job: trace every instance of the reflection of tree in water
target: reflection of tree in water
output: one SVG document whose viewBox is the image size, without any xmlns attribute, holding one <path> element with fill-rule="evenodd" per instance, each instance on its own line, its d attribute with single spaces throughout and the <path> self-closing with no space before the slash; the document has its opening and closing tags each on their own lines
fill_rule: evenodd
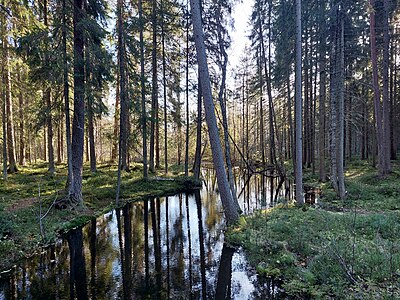
<svg viewBox="0 0 400 300">
<path fill-rule="evenodd" d="M 96 268 L 90 267 L 88 268 L 89 278 L 95 277 L 95 282 L 90 281 L 90 290 L 92 290 L 98 295 L 108 295 L 110 298 L 118 293 L 118 284 L 119 278 L 113 274 L 114 270 L 113 269 L 115 264 L 119 258 L 119 252 L 117 240 L 113 231 L 113 226 L 116 222 L 116 215 L 115 212 L 104 215 L 103 217 L 97 219 L 94 232 L 93 224 L 84 227 L 83 232 L 84 234 L 85 256 L 95 260 L 90 262 L 90 266 L 94 263 Z M 95 274 L 91 274 L 94 270 Z M 95 240 L 93 234 L 95 234 Z"/>
<path fill-rule="evenodd" d="M 88 299 L 87 288 L 86 269 L 85 254 L 84 254 L 82 229 L 79 228 L 70 232 L 67 237 L 70 253 L 70 298 L 73 299 L 77 298 L 78 300 L 83 299 Z"/>
<path fill-rule="evenodd" d="M 120 219 L 118 223 L 116 212 L 109 213 L 93 221 L 82 229 L 82 236 L 87 279 L 86 291 L 92 299 L 139 298 L 153 299 L 158 298 L 201 298 L 205 299 L 214 298 L 218 287 L 218 295 L 228 295 L 232 283 L 232 294 L 238 285 L 236 279 L 231 283 L 230 275 L 226 277 L 217 279 L 218 274 L 230 274 L 224 270 L 229 265 L 223 263 L 226 252 L 222 247 L 224 222 L 218 193 L 212 189 L 212 181 L 213 173 L 208 171 L 209 180 L 208 189 L 197 191 L 183 199 L 183 195 L 170 197 L 170 202 L 166 199 L 147 200 L 127 205 L 120 213 Z M 0 289 L 0 299 L 3 295 L 7 299 L 21 299 L 26 298 L 43 299 L 44 295 L 60 299 L 70 299 L 70 250 L 66 240 L 56 244 L 53 248 L 32 259 L 22 267 L 17 269 Z M 246 188 L 246 197 L 253 206 L 255 201 L 263 206 L 263 199 L 270 197 L 270 178 L 256 178 L 255 174 Z M 274 289 L 259 281 L 254 283 L 258 292 L 254 294 L 254 298 L 272 298 Z M 76 280 L 72 280 L 73 293 L 76 294 Z M 247 178 L 238 180 L 239 185 L 246 182 Z M 243 193 L 241 199 L 243 204 Z"/>
<path fill-rule="evenodd" d="M 185 287 L 184 273 L 185 269 L 184 252 L 184 246 L 185 238 L 183 230 L 183 219 L 182 194 L 179 194 L 179 215 L 176 219 L 173 225 L 173 229 L 170 236 L 170 249 L 171 261 L 173 262 L 171 270 L 171 280 L 174 287 L 179 290 L 183 290 Z"/>
</svg>

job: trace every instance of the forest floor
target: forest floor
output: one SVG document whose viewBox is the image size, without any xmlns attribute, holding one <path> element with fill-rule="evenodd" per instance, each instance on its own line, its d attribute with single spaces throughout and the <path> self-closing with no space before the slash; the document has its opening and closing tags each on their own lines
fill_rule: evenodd
<svg viewBox="0 0 400 300">
<path fill-rule="evenodd" d="M 385 179 L 377 178 L 376 170 L 366 162 L 354 161 L 347 166 L 346 177 L 347 200 L 338 200 L 328 183 L 319 183 L 318 178 L 310 174 L 306 174 L 304 182 L 321 190 L 319 203 L 300 207 L 294 205 L 282 204 L 270 210 L 260 211 L 255 215 L 246 217 L 239 226 L 230 229 L 227 235 L 228 242 L 234 245 L 243 247 L 247 253 L 251 264 L 256 268 L 260 281 L 278 281 L 286 294 L 296 299 L 400 299 L 400 161 L 393 162 L 393 173 Z"/>
<path fill-rule="evenodd" d="M 53 206 L 46 217 L 42 221 L 42 231 L 40 227 L 40 216 L 44 216 L 55 200 L 62 199 L 65 194 L 65 186 L 67 178 L 67 165 L 57 165 L 57 172 L 53 176 L 48 173 L 46 163 L 25 167 L 21 167 L 18 173 L 9 175 L 6 182 L 0 180 L 0 271 L 5 271 L 14 265 L 20 259 L 30 256 L 39 251 L 45 246 L 54 242 L 58 236 L 72 228 L 85 224 L 90 220 L 109 211 L 115 207 L 117 172 L 116 165 L 99 165 L 96 173 L 91 173 L 88 167 L 84 168 L 83 179 L 83 192 L 84 204 L 80 207 L 61 209 L 57 209 Z M 120 206 L 127 202 L 142 200 L 146 197 L 171 195 L 176 193 L 194 188 L 197 184 L 192 178 L 183 177 L 177 168 L 171 168 L 168 177 L 150 177 L 146 182 L 142 178 L 142 168 L 138 166 L 133 166 L 130 173 L 124 172 L 122 176 Z M 165 180 L 167 178 L 175 180 Z"/>
</svg>

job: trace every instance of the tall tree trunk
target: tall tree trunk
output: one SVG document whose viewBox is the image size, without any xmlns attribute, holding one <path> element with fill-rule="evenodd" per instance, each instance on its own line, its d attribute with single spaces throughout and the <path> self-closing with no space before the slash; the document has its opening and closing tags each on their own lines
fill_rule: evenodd
<svg viewBox="0 0 400 300">
<path fill-rule="evenodd" d="M 3 73 L 2 80 L 1 90 L 2 98 L 2 139 L 3 137 L 2 144 L 3 164 L 3 180 L 7 180 L 7 132 L 6 125 L 7 125 L 6 118 L 7 120 L 6 111 L 6 104 L 5 93 L 4 88 L 5 90 L 4 82 L 5 84 L 5 79 L 4 64 L 2 67 L 2 75 Z"/>
<path fill-rule="evenodd" d="M 189 172 L 189 119 L 189 17 L 187 17 L 186 20 L 186 124 L 185 145 L 185 166 L 184 168 L 185 172 L 185 176 L 188 176 Z M 189 9 L 188 4 L 189 4 L 187 1 L 187 9 Z"/>
<path fill-rule="evenodd" d="M 49 173 L 53 174 L 55 172 L 54 157 L 53 136 L 53 127 L 52 123 L 51 106 L 51 90 L 49 86 L 45 91 L 44 96 L 47 109 L 46 119 L 47 127 L 47 143 L 48 163 L 49 167 L 48 168 Z"/>
<path fill-rule="evenodd" d="M 295 139 L 296 149 L 295 179 L 296 189 L 296 199 L 297 203 L 301 205 L 304 204 L 303 188 L 302 175 L 302 94 L 302 81 L 301 79 L 302 70 L 301 36 L 302 32 L 301 21 L 301 0 L 296 0 L 296 62 L 295 85 L 296 89 L 295 90 L 296 95 L 295 102 L 295 111 L 296 133 Z"/>
<path fill-rule="evenodd" d="M 344 17 L 342 11 L 340 11 L 340 22 L 339 26 L 340 33 L 338 41 L 339 55 L 338 77 L 338 112 L 337 153 L 337 170 L 339 194 L 340 199 L 344 199 L 346 195 L 345 185 L 344 180 L 344 132 L 345 128 L 344 124 L 345 120 L 344 109 L 344 96 L 345 78 L 344 53 L 345 49 L 344 40 Z"/>
<path fill-rule="evenodd" d="M 24 166 L 25 164 L 25 134 L 24 113 L 24 99 L 22 90 L 20 90 L 18 95 L 19 101 L 19 165 Z M 21 69 L 19 69 L 18 72 L 17 76 L 18 78 L 17 79 L 19 83 L 22 83 L 21 76 Z"/>
<path fill-rule="evenodd" d="M 128 111 L 129 109 L 128 100 L 126 78 L 127 78 L 126 69 L 126 55 L 125 44 L 124 21 L 123 17 L 124 15 L 124 9 L 123 11 L 124 4 L 124 0 L 118 0 L 117 7 L 117 20 L 118 24 L 117 28 L 118 42 L 118 60 L 119 82 L 120 104 L 120 127 L 119 150 L 119 161 L 120 167 L 123 171 L 128 169 L 127 157 L 128 147 L 128 132 L 127 128 L 128 120 Z"/>
<path fill-rule="evenodd" d="M 326 179 L 325 158 L 325 138 L 326 124 L 325 113 L 326 91 L 326 48 L 325 25 L 320 30 L 320 48 L 319 53 L 320 57 L 319 62 L 320 82 L 319 97 L 319 126 L 318 137 L 319 159 L 319 180 L 325 183 Z M 325 15 L 325 4 L 321 1 L 321 7 L 323 7 L 323 11 L 321 13 L 323 19 Z"/>
<path fill-rule="evenodd" d="M 224 97 L 226 86 L 226 70 L 228 62 L 228 55 L 225 48 L 222 34 L 221 13 L 221 4 L 219 4 L 217 8 L 217 34 L 218 38 L 219 50 L 222 55 L 223 59 L 221 67 L 222 75 L 221 83 L 218 98 L 220 104 L 221 110 L 224 135 L 225 155 L 225 159 L 228 172 L 228 179 L 231 191 L 234 204 L 236 207 L 237 211 L 241 211 L 240 205 L 239 205 L 237 197 L 237 193 L 235 185 L 232 167 L 230 146 L 229 139 L 227 112 L 226 105 Z"/>
<path fill-rule="evenodd" d="M 382 115 L 383 137 L 382 142 L 383 140 L 384 162 L 383 160 L 384 168 L 383 168 L 385 175 L 391 172 L 390 151 L 390 113 L 389 90 L 389 49 L 390 45 L 389 26 L 389 0 L 384 0 L 383 34 L 383 46 L 382 77 L 383 81 L 382 100 Z"/>
<path fill-rule="evenodd" d="M 96 164 L 95 138 L 94 129 L 94 118 L 93 99 L 94 101 L 92 86 L 91 87 L 92 81 L 91 57 L 89 42 L 88 38 L 86 38 L 85 53 L 85 78 L 86 84 L 85 89 L 86 97 L 88 130 L 88 137 L 89 143 L 88 148 L 89 154 L 90 168 L 92 173 L 95 173 L 97 171 Z"/>
<path fill-rule="evenodd" d="M 204 40 L 204 36 L 201 19 L 201 12 L 199 0 L 191 0 L 191 14 L 193 25 L 199 71 L 204 98 L 204 103 L 207 123 L 214 165 L 216 172 L 219 190 L 222 203 L 227 221 L 228 225 L 238 221 L 239 215 L 234 203 L 227 178 L 223 158 L 222 148 L 219 136 L 212 97 L 212 94 L 210 82 L 210 77 L 208 69 L 205 45 Z"/>
<path fill-rule="evenodd" d="M 120 112 L 120 120 L 118 156 L 117 186 L 116 197 L 116 205 L 119 206 L 119 201 L 121 181 L 121 171 L 127 169 L 127 123 L 128 105 L 127 101 L 126 76 L 126 71 L 125 50 L 124 27 L 124 21 L 123 17 L 124 13 L 124 0 L 118 0 L 117 5 L 117 24 L 118 46 L 118 78 L 117 83 L 119 83 L 118 90 L 119 90 Z M 116 100 L 118 102 L 118 96 Z"/>
<path fill-rule="evenodd" d="M 88 125 L 89 145 L 90 166 L 90 168 L 93 173 L 97 171 L 96 155 L 95 146 L 94 122 L 93 111 L 93 100 L 91 96 L 89 96 L 88 101 Z"/>
<path fill-rule="evenodd" d="M 150 172 L 155 173 L 155 147 L 156 119 L 156 115 L 158 115 L 158 111 L 156 111 L 158 99 L 157 69 L 157 0 L 152 0 L 152 34 L 153 42 L 152 49 L 152 92 L 151 115 L 151 124 L 150 143 L 149 168 Z"/>
<path fill-rule="evenodd" d="M 143 38 L 144 24 L 142 4 L 142 0 L 139 0 L 138 3 L 139 20 L 140 32 L 140 60 L 141 70 L 140 74 L 141 82 L 141 96 L 142 116 L 142 120 L 143 142 L 143 176 L 146 181 L 148 177 L 147 152 L 147 127 L 146 104 L 145 93 L 146 95 L 145 87 L 145 83 L 144 52 L 144 42 Z"/>
<path fill-rule="evenodd" d="M 201 146 L 202 140 L 201 142 L 202 126 L 202 92 L 200 79 L 198 76 L 198 86 L 197 117 L 196 139 L 196 149 L 195 153 L 194 170 L 194 175 L 195 179 L 199 180 L 200 178 L 201 166 Z"/>
<path fill-rule="evenodd" d="M 165 42 L 165 31 L 164 8 L 164 2 L 165 1 L 161 0 L 161 24 L 162 50 L 162 54 L 163 76 L 163 102 L 164 124 L 164 171 L 166 175 L 168 172 L 168 147 L 167 140 L 168 134 L 167 136 L 168 131 L 167 122 L 167 97 L 166 74 L 166 65 Z"/>
<path fill-rule="evenodd" d="M 69 96 L 68 65 L 67 44 L 67 20 L 66 13 L 67 15 L 66 6 L 66 0 L 63 0 L 62 5 L 63 10 L 62 31 L 63 70 L 63 91 L 64 103 L 65 121 L 66 133 L 67 154 L 68 174 L 68 179 L 67 183 L 68 191 L 68 198 L 72 195 L 73 190 L 72 189 L 74 185 L 73 182 L 72 152 L 71 135 L 70 119 Z"/>
<path fill-rule="evenodd" d="M 7 134 L 6 132 L 7 141 L 6 139 L 7 147 L 8 161 L 9 165 L 8 170 L 9 173 L 14 173 L 18 171 L 17 169 L 15 155 L 14 139 L 13 124 L 12 103 L 11 84 L 11 79 L 9 61 L 9 48 L 7 37 L 5 33 L 3 36 L 3 87 L 5 95 L 6 115 L 6 126 Z"/>
<path fill-rule="evenodd" d="M 73 182 L 71 200 L 75 203 L 79 204 L 83 203 L 82 190 L 82 178 L 83 158 L 84 136 L 84 107 L 85 109 L 84 100 L 84 27 L 83 22 L 85 13 L 83 0 L 74 0 L 73 26 L 74 30 L 74 113 L 72 129 L 72 158 Z"/>
<path fill-rule="evenodd" d="M 374 100 L 375 117 L 376 131 L 376 138 L 378 149 L 378 171 L 380 176 L 385 176 L 389 173 L 389 169 L 386 168 L 390 165 L 386 163 L 385 139 L 385 129 L 383 125 L 383 115 L 381 101 L 381 92 L 379 84 L 378 62 L 378 58 L 376 40 L 376 29 L 375 6 L 375 0 L 369 0 L 370 8 L 370 40 L 371 52 L 372 72 L 373 78 Z M 386 41 L 384 47 L 384 49 L 386 45 Z"/>
<path fill-rule="evenodd" d="M 119 122 L 118 124 L 120 113 L 120 80 L 119 71 L 117 76 L 116 83 L 116 88 L 115 109 L 114 116 L 113 137 L 113 141 L 111 153 L 111 161 L 115 161 L 116 160 L 118 155 L 119 137 Z"/>
<path fill-rule="evenodd" d="M 43 97 L 43 101 L 46 108 L 46 115 L 47 137 L 47 141 L 48 163 L 48 170 L 50 174 L 54 174 L 55 171 L 54 158 L 53 135 L 52 116 L 51 91 L 51 87 L 48 85 L 44 92 Z M 43 5 L 44 27 L 45 25 L 46 30 L 49 30 L 48 23 L 48 15 L 47 0 L 44 0 Z M 48 52 L 48 40 L 46 36 L 45 41 L 45 50 L 44 63 L 47 68 L 48 66 L 48 59 L 49 61 Z"/>
<path fill-rule="evenodd" d="M 330 154 L 330 181 L 333 188 L 337 194 L 339 190 L 338 186 L 337 177 L 337 136 L 337 106 L 338 84 L 338 80 L 337 76 L 338 70 L 337 37 L 338 32 L 336 23 L 331 29 L 331 63 L 330 86 L 330 119 L 329 136 L 330 142 L 329 146 Z M 333 13 L 337 14 L 337 11 Z"/>
<path fill-rule="evenodd" d="M 261 56 L 258 60 L 258 67 L 260 86 L 260 96 L 259 105 L 260 117 L 259 115 L 260 121 L 259 120 L 260 128 L 260 149 L 262 162 L 262 166 L 265 168 L 266 164 L 265 153 L 265 140 L 264 131 L 265 133 L 264 126 L 264 121 L 263 94 L 263 87 L 264 83 L 262 71 L 262 61 Z"/>
</svg>

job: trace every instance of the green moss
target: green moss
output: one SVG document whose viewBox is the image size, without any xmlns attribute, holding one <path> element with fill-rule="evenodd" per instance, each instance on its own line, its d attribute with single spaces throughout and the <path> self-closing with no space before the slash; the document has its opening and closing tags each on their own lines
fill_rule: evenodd
<svg viewBox="0 0 400 300">
<path fill-rule="evenodd" d="M 337 298 L 355 297 L 355 287 L 365 291 L 370 282 L 374 284 L 376 292 L 382 296 L 389 287 L 396 293 L 400 293 L 400 270 L 400 250 L 400 240 L 398 234 L 400 227 L 400 212 L 371 213 L 361 212 L 355 213 L 351 211 L 343 213 L 332 212 L 311 208 L 305 211 L 296 207 L 275 209 L 251 217 L 247 217 L 246 222 L 230 230 L 227 235 L 228 242 L 245 247 L 250 263 L 255 266 L 260 276 L 283 278 L 285 291 L 289 294 L 298 297 L 313 297 L 324 298 L 330 296 Z M 357 283 L 352 282 L 353 277 Z"/>
</svg>

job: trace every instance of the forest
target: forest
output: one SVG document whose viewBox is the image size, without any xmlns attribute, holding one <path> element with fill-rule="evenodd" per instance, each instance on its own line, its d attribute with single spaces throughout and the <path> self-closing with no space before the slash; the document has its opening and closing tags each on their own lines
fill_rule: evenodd
<svg viewBox="0 0 400 300">
<path fill-rule="evenodd" d="M 160 299 L 187 297 L 202 299 L 400 299 L 400 162 L 398 157 L 400 149 L 400 12 L 396 0 L 150 0 L 0 0 L 1 110 L 2 177 L 0 188 L 0 299 L 40 298 L 49 293 L 56 298 L 86 299 L 135 298 Z M 39 278 L 36 271 L 45 269 L 47 273 Z"/>
</svg>

